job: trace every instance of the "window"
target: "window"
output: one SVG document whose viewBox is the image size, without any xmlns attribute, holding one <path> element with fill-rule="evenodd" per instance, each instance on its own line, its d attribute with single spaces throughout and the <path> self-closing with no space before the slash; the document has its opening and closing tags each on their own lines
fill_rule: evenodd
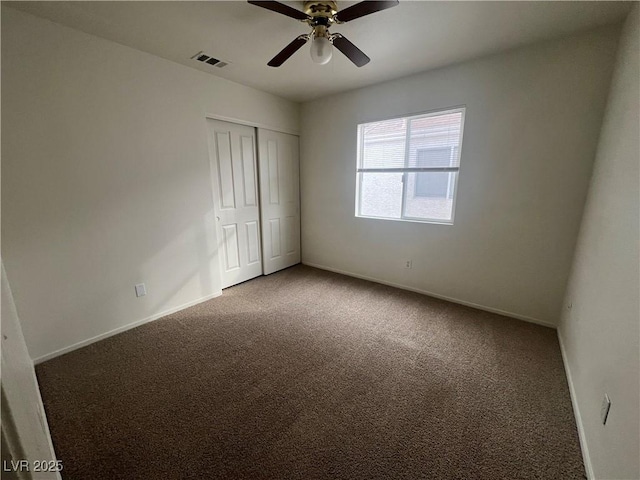
<svg viewBox="0 0 640 480">
<path fill-rule="evenodd" d="M 358 154 L 356 216 L 438 223 L 453 223 L 455 196 L 459 169 L 465 108 L 458 108 L 358 125 Z"/>
</svg>

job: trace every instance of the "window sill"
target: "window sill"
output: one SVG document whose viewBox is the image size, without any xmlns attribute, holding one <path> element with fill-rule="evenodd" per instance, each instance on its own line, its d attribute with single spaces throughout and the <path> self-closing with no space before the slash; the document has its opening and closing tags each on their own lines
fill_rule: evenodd
<svg viewBox="0 0 640 480">
<path fill-rule="evenodd" d="M 381 217 L 369 216 L 360 215 L 356 214 L 355 217 L 364 219 L 400 222 L 410 223 L 425 224 L 446 225 L 453 226 L 454 224 L 453 220 L 426 219 L 398 218 Z"/>
</svg>

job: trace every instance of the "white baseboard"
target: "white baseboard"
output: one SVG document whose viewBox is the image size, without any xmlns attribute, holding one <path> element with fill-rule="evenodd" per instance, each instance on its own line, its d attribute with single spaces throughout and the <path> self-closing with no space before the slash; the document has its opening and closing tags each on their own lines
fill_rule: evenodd
<svg viewBox="0 0 640 480">
<path fill-rule="evenodd" d="M 71 345 L 33 359 L 34 366 L 38 364 L 51 359 L 96 342 L 125 331 L 161 318 L 176 312 L 222 295 L 222 290 L 198 299 L 164 311 L 159 313 L 134 322 L 117 328 Z"/>
<path fill-rule="evenodd" d="M 595 478 L 589 453 L 580 412 L 575 391 L 571 373 L 562 338 L 561 332 L 559 329 L 557 333 L 565 371 L 568 383 L 573 410 L 578 431 L 579 440 L 587 476 L 587 480 L 591 480 Z"/>
<path fill-rule="evenodd" d="M 345 275 L 386 285 L 422 294 L 454 303 L 505 316 L 555 329 L 557 328 L 555 324 L 542 320 L 498 309 L 438 294 L 421 289 L 386 281 L 378 278 L 358 274 L 323 265 L 302 261 L 304 265 Z"/>
</svg>

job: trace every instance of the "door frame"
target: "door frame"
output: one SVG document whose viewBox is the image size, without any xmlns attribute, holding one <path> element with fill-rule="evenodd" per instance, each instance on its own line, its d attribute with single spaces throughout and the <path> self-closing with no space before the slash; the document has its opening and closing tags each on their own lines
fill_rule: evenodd
<svg viewBox="0 0 640 480">
<path fill-rule="evenodd" d="M 262 128 L 278 132 L 294 135 L 300 137 L 300 131 L 296 129 L 291 129 L 284 127 L 279 127 L 275 126 L 232 117 L 209 113 L 205 113 L 205 120 L 207 119 L 218 120 L 250 127 L 258 128 Z"/>
</svg>

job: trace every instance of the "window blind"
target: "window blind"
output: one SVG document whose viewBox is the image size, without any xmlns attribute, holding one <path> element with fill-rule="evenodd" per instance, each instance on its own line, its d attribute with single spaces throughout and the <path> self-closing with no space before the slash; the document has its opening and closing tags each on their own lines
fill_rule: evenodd
<svg viewBox="0 0 640 480">
<path fill-rule="evenodd" d="M 362 124 L 359 127 L 359 149 L 358 172 L 404 173 L 411 172 L 457 172 L 460 164 L 460 147 L 464 109 L 455 109 L 439 112 Z M 437 161 L 421 162 L 425 151 L 441 152 L 437 156 Z M 452 152 L 449 156 L 442 152 Z"/>
</svg>

